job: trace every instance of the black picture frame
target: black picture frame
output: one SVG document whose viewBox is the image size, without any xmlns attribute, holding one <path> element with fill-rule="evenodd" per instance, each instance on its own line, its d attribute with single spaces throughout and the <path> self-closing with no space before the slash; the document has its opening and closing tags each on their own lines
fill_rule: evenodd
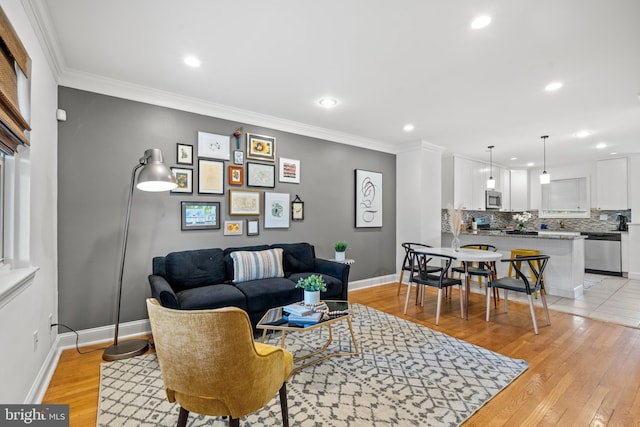
<svg viewBox="0 0 640 427">
<path fill-rule="evenodd" d="M 221 218 L 220 202 L 186 201 L 181 201 L 181 230 L 185 231 L 194 230 L 201 230 L 220 229 L 221 225 L 220 216 Z"/>
<path fill-rule="evenodd" d="M 247 236 L 255 236 L 259 235 L 259 219 L 247 219 Z"/>
<path fill-rule="evenodd" d="M 189 165 L 193 165 L 193 145 L 187 144 L 177 143 L 176 160 L 177 164 Z"/>
<path fill-rule="evenodd" d="M 275 165 L 269 164 L 246 162 L 246 178 L 247 186 L 250 187 L 275 188 Z"/>
<path fill-rule="evenodd" d="M 297 194 L 291 204 L 291 217 L 292 221 L 300 221 L 304 220 L 304 202 L 300 199 L 298 195 Z"/>
</svg>

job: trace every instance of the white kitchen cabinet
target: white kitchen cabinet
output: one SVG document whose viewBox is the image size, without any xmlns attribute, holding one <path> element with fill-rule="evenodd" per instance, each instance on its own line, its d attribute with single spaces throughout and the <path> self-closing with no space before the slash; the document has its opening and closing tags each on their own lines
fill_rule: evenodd
<svg viewBox="0 0 640 427">
<path fill-rule="evenodd" d="M 621 268 L 623 273 L 629 273 L 629 237 L 627 232 L 621 232 Z"/>
<path fill-rule="evenodd" d="M 512 211 L 521 211 L 528 210 L 528 170 L 510 170 L 510 194 L 511 198 L 510 209 Z"/>
<path fill-rule="evenodd" d="M 628 167 L 626 158 L 618 158 L 616 159 L 602 160 L 596 162 L 596 208 L 602 210 L 611 210 L 628 209 Z"/>
<path fill-rule="evenodd" d="M 511 184 L 510 171 L 505 168 L 499 168 L 500 172 L 501 180 L 501 185 L 499 189 L 502 193 L 502 206 L 501 211 L 511 211 Z"/>
</svg>

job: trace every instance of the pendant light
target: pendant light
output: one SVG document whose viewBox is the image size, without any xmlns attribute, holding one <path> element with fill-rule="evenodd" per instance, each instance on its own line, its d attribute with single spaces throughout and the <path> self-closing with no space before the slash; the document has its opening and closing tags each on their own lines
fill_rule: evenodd
<svg viewBox="0 0 640 427">
<path fill-rule="evenodd" d="M 496 182 L 495 181 L 492 175 L 492 149 L 495 147 L 492 145 L 493 146 L 488 146 L 488 148 L 490 152 L 490 176 L 486 184 L 487 189 L 495 189 Z"/>
<path fill-rule="evenodd" d="M 549 137 L 545 135 L 540 137 L 543 139 L 543 171 L 541 175 L 540 176 L 540 184 L 545 185 L 550 183 L 550 175 L 546 170 L 546 139 Z"/>
</svg>

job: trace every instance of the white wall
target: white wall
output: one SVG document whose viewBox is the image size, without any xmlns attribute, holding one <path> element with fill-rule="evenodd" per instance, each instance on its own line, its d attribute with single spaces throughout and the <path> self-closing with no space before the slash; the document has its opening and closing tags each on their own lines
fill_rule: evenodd
<svg viewBox="0 0 640 427">
<path fill-rule="evenodd" d="M 415 242 L 428 244 L 432 246 L 440 246 L 441 232 L 442 158 L 443 148 L 422 141 L 409 144 L 396 155 L 396 210 L 396 265 L 400 268 L 404 253 L 400 245 L 404 242 Z"/>
<path fill-rule="evenodd" d="M 18 292 L 0 303 L 0 341 L 2 345 L 0 358 L 0 403 L 26 403 L 36 401 L 32 387 L 42 376 L 42 370 L 51 354 L 55 333 L 50 333 L 49 312 L 57 318 L 57 125 L 55 118 L 57 103 L 57 83 L 21 3 L 15 0 L 0 0 L 0 4 L 16 31 L 32 60 L 31 93 L 31 147 L 24 149 L 13 159 L 16 184 L 19 189 L 13 201 L 17 215 L 14 228 L 10 231 L 13 236 L 13 247 L 10 252 L 16 267 L 39 267 L 36 277 Z M 34 349 L 33 333 L 38 330 L 39 344 Z"/>
<path fill-rule="evenodd" d="M 566 165 L 548 170 L 552 180 L 567 179 L 581 177 L 589 177 L 590 184 L 591 188 L 590 201 L 592 207 L 596 197 L 595 192 L 595 162 L 589 162 L 591 163 Z M 536 210 L 540 208 L 541 196 L 541 185 L 538 177 L 542 173 L 542 169 L 530 169 L 528 181 L 529 183 L 529 206 L 531 210 Z"/>
</svg>

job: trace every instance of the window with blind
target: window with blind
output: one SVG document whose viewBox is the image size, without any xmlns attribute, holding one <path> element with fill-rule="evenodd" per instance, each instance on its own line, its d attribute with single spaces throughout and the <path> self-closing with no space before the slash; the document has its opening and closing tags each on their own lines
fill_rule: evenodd
<svg viewBox="0 0 640 427">
<path fill-rule="evenodd" d="M 20 145 L 29 145 L 30 91 L 30 76 L 31 60 L 4 12 L 0 7 L 0 150 L 9 155 L 14 154 Z"/>
</svg>

